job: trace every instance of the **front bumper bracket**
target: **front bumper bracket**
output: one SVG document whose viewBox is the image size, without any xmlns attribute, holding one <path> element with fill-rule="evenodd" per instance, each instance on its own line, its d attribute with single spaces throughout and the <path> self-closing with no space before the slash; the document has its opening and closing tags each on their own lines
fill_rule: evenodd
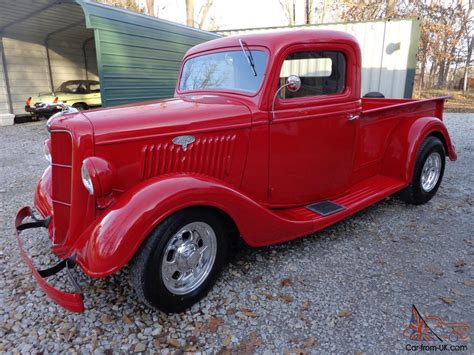
<svg viewBox="0 0 474 355">
<path fill-rule="evenodd" d="M 57 264 L 49 268 L 41 270 L 37 270 L 32 261 L 27 255 L 24 249 L 20 236 L 21 231 L 34 228 L 47 228 L 50 222 L 50 217 L 43 219 L 38 219 L 33 213 L 30 207 L 23 207 L 17 214 L 15 221 L 16 235 L 18 244 L 22 257 L 40 286 L 44 291 L 55 303 L 68 310 L 74 312 L 84 312 L 83 295 L 80 288 L 71 271 L 75 266 L 75 254 L 62 260 Z M 46 282 L 45 278 L 56 274 L 65 268 L 68 276 L 68 277 L 75 291 L 74 293 L 65 292 L 58 289 Z M 22 222 L 28 217 L 32 218 L 32 222 Z"/>
</svg>

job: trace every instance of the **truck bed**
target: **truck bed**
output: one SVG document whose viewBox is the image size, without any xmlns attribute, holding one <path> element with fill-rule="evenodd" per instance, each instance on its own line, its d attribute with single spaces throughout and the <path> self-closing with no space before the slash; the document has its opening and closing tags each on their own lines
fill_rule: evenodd
<svg viewBox="0 0 474 355">
<path fill-rule="evenodd" d="M 402 113 L 402 112 L 420 114 L 422 113 L 426 116 L 433 116 L 442 119 L 444 103 L 448 97 L 442 97 L 427 99 L 396 99 L 374 98 L 361 98 L 362 106 L 362 113 L 364 116 L 368 116 L 372 114 L 383 115 L 394 111 Z"/>
</svg>

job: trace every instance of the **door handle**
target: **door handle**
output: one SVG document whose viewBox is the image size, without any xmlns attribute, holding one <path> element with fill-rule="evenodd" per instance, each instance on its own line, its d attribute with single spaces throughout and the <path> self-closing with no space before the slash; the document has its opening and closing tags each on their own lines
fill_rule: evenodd
<svg viewBox="0 0 474 355">
<path fill-rule="evenodd" d="M 348 120 L 350 121 L 354 121 L 359 119 L 360 117 L 360 115 L 358 114 L 348 114 Z"/>
</svg>

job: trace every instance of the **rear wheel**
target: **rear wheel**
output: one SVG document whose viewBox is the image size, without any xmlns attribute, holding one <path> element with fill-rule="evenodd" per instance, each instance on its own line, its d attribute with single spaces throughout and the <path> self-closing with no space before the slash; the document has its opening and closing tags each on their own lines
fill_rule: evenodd
<svg viewBox="0 0 474 355">
<path fill-rule="evenodd" d="M 430 136 L 423 142 L 419 151 L 415 166 L 412 180 L 409 186 L 399 193 L 399 197 L 406 202 L 417 205 L 426 203 L 435 195 L 441 183 L 443 177 L 445 166 L 445 158 L 446 154 L 442 142 L 436 137 Z"/>
<path fill-rule="evenodd" d="M 228 238 L 224 224 L 220 218 L 210 210 L 198 208 L 193 208 L 178 212 L 161 223 L 149 236 L 138 251 L 131 264 L 131 282 L 142 301 L 151 306 L 167 313 L 180 312 L 191 306 L 205 296 L 214 284 L 227 258 L 228 244 Z"/>
</svg>

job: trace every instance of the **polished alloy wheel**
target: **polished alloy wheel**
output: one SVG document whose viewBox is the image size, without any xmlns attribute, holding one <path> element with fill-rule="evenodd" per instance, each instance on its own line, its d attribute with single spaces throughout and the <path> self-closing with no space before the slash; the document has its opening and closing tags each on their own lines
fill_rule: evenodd
<svg viewBox="0 0 474 355">
<path fill-rule="evenodd" d="M 173 235 L 166 246 L 161 266 L 164 285 L 172 294 L 181 295 L 187 294 L 195 290 L 204 282 L 211 272 L 216 257 L 217 249 L 217 242 L 215 233 L 211 226 L 203 222 L 194 222 L 186 225 Z"/>
<path fill-rule="evenodd" d="M 432 152 L 428 157 L 425 162 L 422 169 L 421 178 L 421 183 L 422 189 L 426 192 L 430 192 L 436 185 L 439 179 L 441 173 L 442 165 L 442 160 L 440 154 L 437 152 Z"/>
</svg>

